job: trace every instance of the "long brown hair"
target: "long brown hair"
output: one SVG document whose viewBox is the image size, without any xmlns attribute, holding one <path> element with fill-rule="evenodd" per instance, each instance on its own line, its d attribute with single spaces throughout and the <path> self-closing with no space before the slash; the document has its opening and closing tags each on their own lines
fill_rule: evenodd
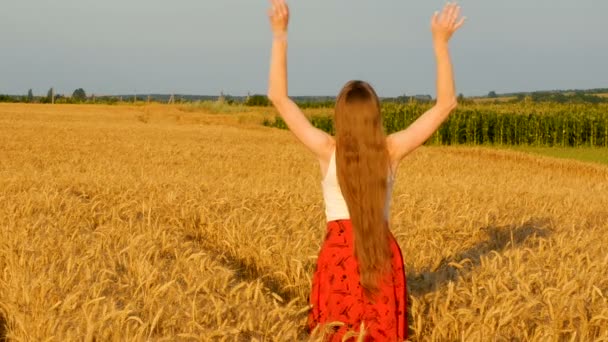
<svg viewBox="0 0 608 342">
<path fill-rule="evenodd" d="M 390 269 L 391 253 L 389 243 L 390 232 L 384 215 L 385 211 L 389 160 L 385 134 L 383 130 L 378 96 L 368 83 L 361 81 L 351 81 L 344 86 L 337 99 L 335 111 L 336 139 L 336 163 L 339 184 L 348 207 L 354 231 L 355 255 L 359 265 L 361 284 L 368 294 L 378 293 L 380 276 Z"/>
</svg>

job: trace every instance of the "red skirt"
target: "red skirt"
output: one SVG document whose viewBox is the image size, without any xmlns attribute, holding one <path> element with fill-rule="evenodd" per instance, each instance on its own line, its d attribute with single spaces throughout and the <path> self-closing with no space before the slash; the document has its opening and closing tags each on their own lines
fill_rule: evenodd
<svg viewBox="0 0 608 342">
<path fill-rule="evenodd" d="M 407 304 L 406 281 L 401 251 L 395 239 L 391 233 L 392 274 L 387 274 L 382 280 L 379 293 L 371 300 L 367 298 L 359 282 L 360 278 L 358 268 L 358 264 L 354 256 L 353 233 L 351 220 L 328 221 L 326 236 L 317 261 L 317 267 L 314 273 L 310 301 L 312 308 L 308 317 L 308 327 L 311 331 L 320 325 L 337 322 L 342 322 L 342 326 L 333 328 L 330 335 L 326 335 L 329 341 L 340 341 L 347 331 L 358 331 L 363 322 L 366 333 L 365 341 L 403 341 L 407 339 L 408 328 L 407 319 Z"/>
</svg>

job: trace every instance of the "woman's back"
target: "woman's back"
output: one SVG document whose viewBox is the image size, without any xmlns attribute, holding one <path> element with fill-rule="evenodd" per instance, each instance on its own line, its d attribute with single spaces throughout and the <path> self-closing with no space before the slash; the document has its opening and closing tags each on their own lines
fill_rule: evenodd
<svg viewBox="0 0 608 342">
<path fill-rule="evenodd" d="M 324 177 L 322 181 L 322 187 L 325 205 L 325 210 L 327 222 L 342 219 L 350 219 L 350 215 L 346 201 L 342 193 L 338 179 L 336 163 L 336 149 L 334 148 Z M 393 172 L 389 167 L 387 179 L 387 188 L 384 214 L 387 221 L 389 220 L 391 198 L 395 179 L 394 170 Z"/>
</svg>

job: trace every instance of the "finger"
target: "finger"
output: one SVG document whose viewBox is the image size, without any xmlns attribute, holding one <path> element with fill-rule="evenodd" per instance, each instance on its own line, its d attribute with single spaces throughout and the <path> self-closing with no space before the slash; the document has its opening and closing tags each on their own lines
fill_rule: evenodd
<svg viewBox="0 0 608 342">
<path fill-rule="evenodd" d="M 435 25 L 438 23 L 440 13 L 439 11 L 435 11 L 432 17 L 431 22 L 434 26 Z"/>
<path fill-rule="evenodd" d="M 450 22 L 452 25 L 457 22 L 457 21 L 460 16 L 461 9 L 460 6 L 457 6 L 454 11 L 452 15 L 451 22 Z"/>
<path fill-rule="evenodd" d="M 451 2 L 448 2 L 443 9 L 441 14 L 440 21 L 446 23 L 444 22 L 448 22 L 451 16 L 452 11 L 452 7 L 453 7 Z"/>
<path fill-rule="evenodd" d="M 282 15 L 285 15 L 286 13 L 286 6 L 284 0 L 277 0 L 277 8 L 278 12 Z"/>
<path fill-rule="evenodd" d="M 447 8 L 449 4 L 449 1 L 440 11 L 436 12 L 437 14 L 437 20 L 440 21 L 444 18 L 446 11 Z"/>
<path fill-rule="evenodd" d="M 450 4 L 447 9 L 446 14 L 446 18 L 445 18 L 448 22 L 449 23 L 452 21 L 455 10 L 457 5 L 454 3 L 450 3 Z"/>
<path fill-rule="evenodd" d="M 462 17 L 455 25 L 454 27 L 454 31 L 458 30 L 459 28 L 463 26 L 467 18 L 466 17 Z"/>
<path fill-rule="evenodd" d="M 288 8 L 286 3 L 284 2 L 286 1 L 281 1 L 281 14 L 285 17 L 289 16 L 288 15 Z"/>
<path fill-rule="evenodd" d="M 281 15 L 281 2 L 278 0 L 274 0 L 273 3 L 274 1 L 273 9 L 276 17 L 280 17 Z"/>
<path fill-rule="evenodd" d="M 280 1 L 278 0 L 272 0 L 272 5 L 273 11 L 275 16 L 277 16 L 281 13 L 279 12 L 280 6 Z"/>
<path fill-rule="evenodd" d="M 286 16 L 289 17 L 290 15 L 290 11 L 289 7 L 287 3 L 285 3 L 286 12 Z"/>
</svg>

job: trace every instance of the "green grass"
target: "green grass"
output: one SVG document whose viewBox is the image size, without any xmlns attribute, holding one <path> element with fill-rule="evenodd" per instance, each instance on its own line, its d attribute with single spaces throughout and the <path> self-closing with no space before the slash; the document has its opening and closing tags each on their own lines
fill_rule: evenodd
<svg viewBox="0 0 608 342">
<path fill-rule="evenodd" d="M 608 148 L 595 148 L 587 147 L 573 148 L 551 147 L 540 147 L 518 146 L 506 147 L 511 150 L 543 155 L 558 158 L 573 159 L 586 162 L 602 163 L 600 164 L 608 165 Z"/>
</svg>

